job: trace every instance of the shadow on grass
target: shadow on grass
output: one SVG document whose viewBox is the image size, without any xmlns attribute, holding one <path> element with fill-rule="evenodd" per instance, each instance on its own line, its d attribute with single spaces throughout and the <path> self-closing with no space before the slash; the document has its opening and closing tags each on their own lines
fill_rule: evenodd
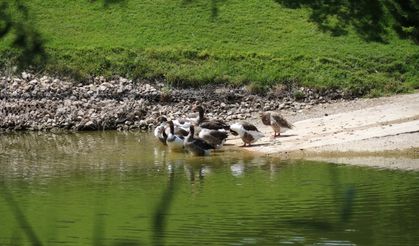
<svg viewBox="0 0 419 246">
<path fill-rule="evenodd" d="M 210 5 L 211 17 L 214 18 L 218 17 L 219 13 L 219 9 L 218 5 L 226 1 L 227 0 L 210 0 Z M 197 1 L 195 0 L 182 0 L 182 3 L 185 4 L 189 4 Z"/>
<path fill-rule="evenodd" d="M 362 0 L 352 1 L 338 0 L 334 1 L 322 0 L 317 1 L 303 0 L 274 0 L 283 6 L 290 8 L 307 8 L 311 9 L 310 20 L 315 23 L 323 31 L 329 32 L 333 35 L 338 36 L 347 34 L 350 27 L 354 29 L 363 39 L 370 41 L 385 42 L 387 34 L 387 27 L 391 27 L 402 37 L 409 37 L 418 42 L 419 38 L 419 18 L 417 14 L 419 10 L 419 1 L 415 0 L 390 0 L 386 1 L 380 0 Z"/>
<path fill-rule="evenodd" d="M 105 8 L 110 7 L 113 5 L 117 5 L 126 6 L 128 0 L 90 0 L 90 2 L 95 2 L 100 1 L 98 2 L 103 2 L 103 5 Z"/>
<path fill-rule="evenodd" d="M 347 1 L 340 0 L 334 1 L 330 1 L 322 0 L 318 1 L 300 0 L 274 0 L 287 8 L 298 8 L 307 7 L 311 9 L 310 20 L 314 22 L 323 31 L 330 32 L 332 35 L 337 36 L 348 34 L 348 27 L 352 26 L 363 39 L 374 41 L 383 41 L 386 34 L 385 25 L 384 10 L 380 0 L 369 0 Z"/>
<path fill-rule="evenodd" d="M 14 64 L 9 64 L 8 66 L 18 65 L 19 69 L 30 66 L 42 66 L 47 60 L 47 54 L 44 47 L 44 41 L 40 33 L 36 29 L 28 9 L 24 2 L 19 0 L 9 1 L 0 0 L 0 40 L 4 39 L 8 36 L 10 36 L 12 41 L 10 45 L 15 53 L 16 61 L 9 61 Z M 0 67 L 5 65 L 0 65 Z"/>
</svg>

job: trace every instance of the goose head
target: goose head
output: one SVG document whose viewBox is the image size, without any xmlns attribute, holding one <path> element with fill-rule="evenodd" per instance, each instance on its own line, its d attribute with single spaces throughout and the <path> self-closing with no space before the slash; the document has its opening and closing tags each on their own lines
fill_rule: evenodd
<svg viewBox="0 0 419 246">
<path fill-rule="evenodd" d="M 189 132 L 188 137 L 193 138 L 195 130 L 193 125 L 190 125 L 189 130 Z"/>
<path fill-rule="evenodd" d="M 261 120 L 264 125 L 269 125 L 271 124 L 270 119 L 270 112 L 259 112 L 259 115 Z"/>
<path fill-rule="evenodd" d="M 205 110 L 204 109 L 201 105 L 198 105 L 192 108 L 193 112 L 198 112 L 199 116 L 199 118 L 203 119 Z"/>
<path fill-rule="evenodd" d="M 158 119 L 159 124 L 160 123 L 167 122 L 167 118 L 164 116 L 159 116 Z"/>
<path fill-rule="evenodd" d="M 173 136 L 174 134 L 174 124 L 172 120 L 171 120 L 166 123 L 169 125 L 170 132 Z"/>
</svg>

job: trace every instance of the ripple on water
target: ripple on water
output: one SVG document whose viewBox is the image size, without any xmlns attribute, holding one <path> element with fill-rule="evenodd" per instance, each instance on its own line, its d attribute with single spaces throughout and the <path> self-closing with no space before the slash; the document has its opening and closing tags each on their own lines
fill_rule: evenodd
<svg viewBox="0 0 419 246">
<path fill-rule="evenodd" d="M 113 132 L 94 132 L 69 134 L 5 134 L 0 139 L 1 153 L 0 158 L 0 176 L 3 182 L 3 191 L 9 191 L 16 201 L 13 205 L 20 208 L 43 242 L 68 245 L 90 245 L 93 241 L 93 230 L 103 231 L 98 237 L 110 242 L 127 240 L 149 244 L 156 238 L 162 239 L 168 245 L 198 245 L 205 244 L 228 245 L 275 245 L 279 244 L 358 245 L 384 244 L 391 245 L 414 245 L 419 239 L 418 231 L 419 177 L 418 172 L 403 172 L 299 161 L 287 162 L 265 157 L 255 156 L 239 151 L 221 151 L 209 157 L 195 157 L 182 153 L 171 153 L 157 143 L 149 135 Z M 14 216 L 10 204 L 0 198 L 0 216 L 5 226 L 0 232 L 0 244 L 8 244 L 13 233 L 20 228 L 18 217 Z M 95 226 L 99 220 L 103 228 Z M 23 241 L 24 231 L 19 231 Z"/>
</svg>

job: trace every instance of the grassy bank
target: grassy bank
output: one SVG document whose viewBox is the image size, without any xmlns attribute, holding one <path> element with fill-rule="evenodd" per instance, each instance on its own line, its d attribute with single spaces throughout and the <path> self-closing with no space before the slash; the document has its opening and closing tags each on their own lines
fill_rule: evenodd
<svg viewBox="0 0 419 246">
<path fill-rule="evenodd" d="M 238 85 L 247 84 L 256 89 L 281 83 L 322 88 L 340 88 L 351 91 L 355 94 L 371 94 L 394 93 L 419 87 L 419 47 L 408 40 L 401 40 L 390 30 L 382 42 L 367 41 L 349 27 L 345 35 L 336 36 L 329 32 L 320 31 L 318 26 L 309 20 L 311 11 L 307 8 L 289 9 L 272 0 L 233 0 L 217 1 L 195 0 L 140 0 L 108 1 L 109 5 L 104 6 L 103 2 L 78 1 L 49 1 L 33 0 L 26 3 L 34 23 L 44 39 L 49 60 L 43 68 L 46 72 L 72 76 L 79 79 L 94 75 L 120 75 L 132 78 L 164 78 L 169 84 L 197 86 L 208 83 L 222 83 Z M 11 33 L 0 45 L 2 52 L 1 64 L 5 67 L 14 53 L 8 47 L 12 39 Z"/>
</svg>

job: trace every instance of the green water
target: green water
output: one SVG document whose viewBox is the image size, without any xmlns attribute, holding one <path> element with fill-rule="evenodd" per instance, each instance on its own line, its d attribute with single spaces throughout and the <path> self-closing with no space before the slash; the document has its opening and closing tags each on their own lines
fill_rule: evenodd
<svg viewBox="0 0 419 246">
<path fill-rule="evenodd" d="M 210 157 L 193 157 L 186 154 L 170 153 L 148 134 L 112 132 L 57 134 L 33 133 L 0 135 L 0 245 L 113 245 L 286 245 L 417 245 L 419 241 L 419 172 L 386 170 L 301 161 L 285 162 L 270 158 L 251 155 L 230 146 Z"/>
</svg>

